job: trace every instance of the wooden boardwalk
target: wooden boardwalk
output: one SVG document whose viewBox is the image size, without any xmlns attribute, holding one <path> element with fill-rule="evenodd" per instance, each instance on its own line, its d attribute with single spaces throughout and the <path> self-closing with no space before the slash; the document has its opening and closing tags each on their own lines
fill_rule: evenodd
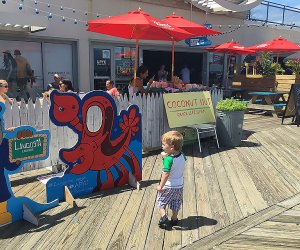
<svg viewBox="0 0 300 250">
<path fill-rule="evenodd" d="M 138 191 L 125 187 L 77 199 L 79 208 L 71 208 L 64 202 L 59 206 L 40 215 L 40 227 L 35 227 L 26 222 L 18 222 L 0 229 L 0 249 L 179 249 L 183 247 L 194 249 L 280 249 L 285 248 L 300 249 L 300 207 L 300 156 L 299 152 L 300 140 L 300 129 L 293 125 L 280 125 L 280 119 L 259 115 L 246 115 L 243 142 L 239 148 L 216 148 L 215 140 L 203 143 L 203 151 L 201 155 L 197 144 L 183 148 L 187 158 L 185 176 L 184 203 L 180 215 L 180 226 L 176 229 L 161 230 L 157 224 L 159 216 L 155 207 L 156 193 L 155 189 L 159 182 L 161 171 L 161 155 L 157 152 L 143 157 L 143 175 L 142 190 Z M 36 180 L 36 175 L 46 174 L 48 170 L 37 170 L 16 175 L 11 177 L 14 192 L 17 196 L 26 195 L 40 202 L 45 202 L 44 186 Z"/>
</svg>

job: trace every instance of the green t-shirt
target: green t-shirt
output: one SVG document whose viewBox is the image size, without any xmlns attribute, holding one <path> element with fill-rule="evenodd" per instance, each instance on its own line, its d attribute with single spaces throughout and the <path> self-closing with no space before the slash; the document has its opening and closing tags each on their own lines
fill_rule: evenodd
<svg viewBox="0 0 300 250">
<path fill-rule="evenodd" d="M 183 187 L 183 173 L 185 165 L 186 158 L 183 153 L 180 152 L 178 155 L 170 155 L 166 156 L 163 160 L 163 172 L 165 173 L 169 173 L 169 176 L 164 188 L 178 188 Z"/>
<path fill-rule="evenodd" d="M 167 156 L 163 159 L 163 172 L 169 173 L 171 170 L 173 163 L 173 157 L 169 155 Z"/>
</svg>

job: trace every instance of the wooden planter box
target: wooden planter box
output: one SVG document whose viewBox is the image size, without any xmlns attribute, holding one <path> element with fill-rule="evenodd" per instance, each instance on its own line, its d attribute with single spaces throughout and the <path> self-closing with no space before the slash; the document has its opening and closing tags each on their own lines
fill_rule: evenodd
<svg viewBox="0 0 300 250">
<path fill-rule="evenodd" d="M 292 84 L 296 83 L 300 83 L 300 76 L 290 75 L 280 75 L 272 76 L 268 77 L 260 75 L 234 75 L 232 85 L 232 87 L 236 88 L 240 88 L 249 91 L 289 91 Z"/>
<path fill-rule="evenodd" d="M 300 76 L 292 75 L 276 75 L 276 81 L 278 82 L 277 91 L 289 91 L 291 87 L 291 85 L 296 83 L 300 83 Z"/>
<path fill-rule="evenodd" d="M 276 81 L 275 76 L 273 77 L 267 77 L 259 75 L 247 75 L 249 76 L 243 75 L 235 75 L 233 79 L 232 85 L 233 87 L 237 87 L 237 86 L 242 89 L 249 91 L 274 91 L 276 88 Z"/>
</svg>

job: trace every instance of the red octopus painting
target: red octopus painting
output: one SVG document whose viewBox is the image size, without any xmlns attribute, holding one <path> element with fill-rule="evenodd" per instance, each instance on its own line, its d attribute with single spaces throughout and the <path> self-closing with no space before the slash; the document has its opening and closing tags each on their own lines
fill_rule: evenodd
<svg viewBox="0 0 300 250">
<path fill-rule="evenodd" d="M 141 116 L 137 105 L 132 105 L 126 110 L 122 110 L 118 116 L 115 102 L 110 95 L 102 91 L 93 91 L 88 93 L 81 99 L 74 93 L 61 93 L 54 91 L 50 95 L 51 104 L 49 113 L 51 121 L 58 126 L 67 126 L 78 134 L 78 141 L 76 145 L 69 149 L 61 149 L 59 153 L 61 160 L 69 167 L 62 177 L 50 179 L 47 183 L 46 187 L 47 191 L 47 200 L 52 200 L 56 198 L 63 199 L 62 193 L 64 186 L 68 186 L 74 197 L 93 192 L 98 191 L 128 184 L 129 172 L 133 174 L 139 182 L 142 177 L 141 154 L 142 150 L 141 139 Z M 88 112 L 92 107 L 97 107 L 101 113 L 102 120 L 97 131 L 90 131 L 88 124 Z"/>
</svg>

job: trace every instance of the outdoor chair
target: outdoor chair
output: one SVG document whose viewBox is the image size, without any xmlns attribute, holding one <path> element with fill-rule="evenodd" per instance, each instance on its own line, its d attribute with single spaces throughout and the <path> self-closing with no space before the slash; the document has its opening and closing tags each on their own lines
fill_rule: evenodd
<svg viewBox="0 0 300 250">
<path fill-rule="evenodd" d="M 215 136 L 218 148 L 219 148 L 218 135 L 217 137 L 216 126 L 215 124 L 207 123 L 209 124 L 204 124 L 194 125 L 188 126 L 196 129 L 198 138 L 199 147 L 200 153 L 202 152 L 201 147 L 201 134 L 213 132 Z"/>
</svg>

